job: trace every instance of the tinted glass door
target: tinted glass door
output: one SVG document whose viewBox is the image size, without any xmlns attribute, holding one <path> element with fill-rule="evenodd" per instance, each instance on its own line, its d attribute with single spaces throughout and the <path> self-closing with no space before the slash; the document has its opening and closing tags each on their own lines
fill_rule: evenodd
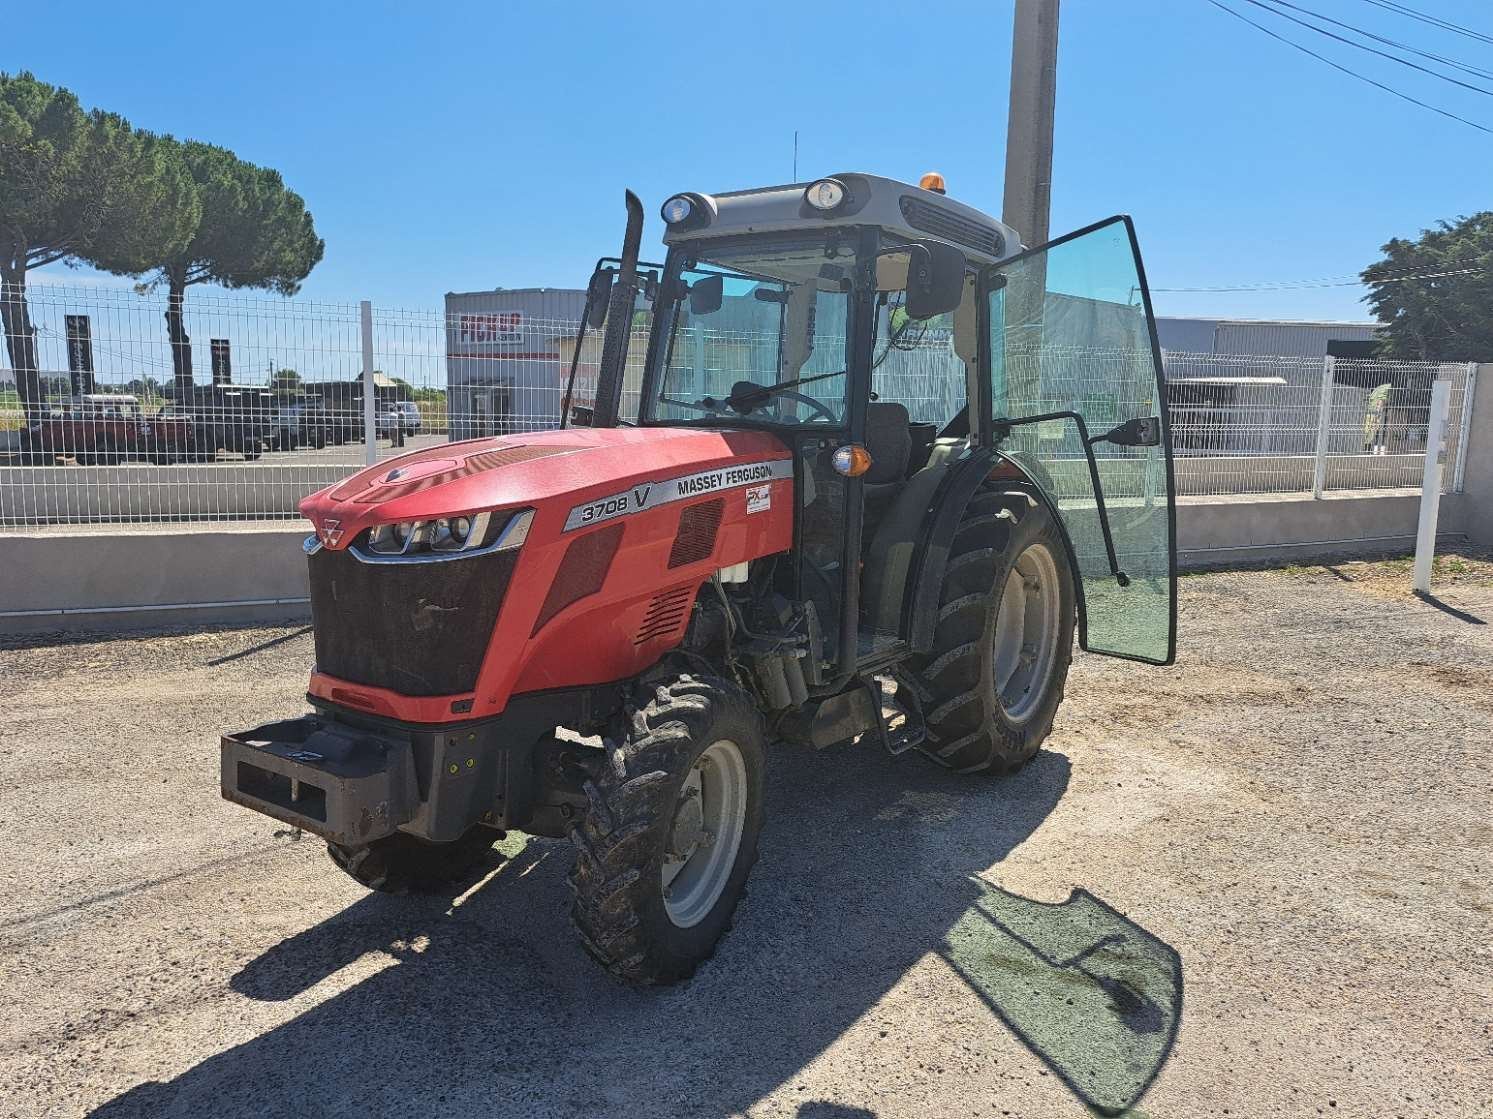
<svg viewBox="0 0 1493 1119">
<path fill-rule="evenodd" d="M 1087 651 L 1157 663 L 1171 663 L 1175 648 L 1175 511 L 1164 383 L 1151 308 L 1133 228 L 1128 217 L 1115 217 L 1028 251 L 1000 265 L 987 277 L 993 409 L 995 421 L 1070 412 L 1082 417 L 1082 424 L 1068 416 L 1013 427 L 999 446 L 1038 480 L 1058 511 L 1073 548 L 1080 588 L 1080 643 Z M 1096 493 L 1084 448 L 1083 428 L 1092 438 L 1137 418 L 1153 420 L 1160 433 L 1158 446 L 1122 446 L 1107 442 L 1093 442 L 1100 485 Z M 1113 574 L 1101 521 L 1101 496 L 1121 578 Z"/>
</svg>

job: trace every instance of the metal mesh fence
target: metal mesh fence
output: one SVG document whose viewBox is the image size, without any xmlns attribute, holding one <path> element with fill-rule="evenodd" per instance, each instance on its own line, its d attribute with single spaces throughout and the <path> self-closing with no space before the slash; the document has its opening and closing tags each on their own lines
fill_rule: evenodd
<svg viewBox="0 0 1493 1119">
<path fill-rule="evenodd" d="M 584 410 L 594 397 L 602 334 L 572 321 L 505 313 L 459 313 L 201 294 L 190 289 L 179 303 L 163 292 L 32 282 L 23 297 L 5 296 L 6 350 L 0 353 L 0 526 L 133 521 L 208 521 L 295 518 L 298 500 L 369 462 L 445 441 L 545 430 L 558 425 L 570 362 L 580 348 L 573 405 Z M 1179 493 L 1204 495 L 1358 490 L 1419 486 L 1432 383 L 1439 377 L 1453 382 L 1447 488 L 1459 488 L 1465 408 L 1475 386 L 1475 366 L 1169 353 L 1166 358 Z M 929 330 L 912 343 L 878 356 L 873 381 L 881 395 L 906 403 L 914 419 L 942 424 L 963 405 L 963 366 L 948 332 Z M 720 396 L 776 358 L 776 340 L 690 327 L 675 342 L 675 363 L 689 369 L 701 393 Z M 1081 378 L 1041 387 L 1054 409 L 1081 409 L 1099 429 L 1118 389 L 1100 365 Z M 637 416 L 648 315 L 637 315 L 621 407 L 624 418 Z M 827 338 L 815 342 L 811 372 L 843 369 L 843 339 Z"/>
<path fill-rule="evenodd" d="M 1445 472 L 1447 490 L 1461 490 L 1460 461 L 1476 378 L 1476 365 L 1207 354 L 1168 353 L 1165 358 L 1179 492 L 1211 495 L 1389 489 L 1421 485 L 1432 385 L 1437 379 L 1451 382 L 1450 439 Z"/>
</svg>

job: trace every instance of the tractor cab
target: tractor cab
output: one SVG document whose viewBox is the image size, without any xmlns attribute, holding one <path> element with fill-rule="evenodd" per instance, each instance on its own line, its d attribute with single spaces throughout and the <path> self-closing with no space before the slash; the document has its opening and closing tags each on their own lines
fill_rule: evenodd
<svg viewBox="0 0 1493 1119">
<path fill-rule="evenodd" d="M 634 325 L 639 307 L 652 307 L 646 354 L 628 353 L 631 331 L 609 331 L 600 364 L 593 423 L 770 431 L 790 449 L 794 465 L 795 549 L 773 575 L 787 602 L 810 604 L 819 639 L 808 681 L 866 674 L 932 647 L 943 607 L 939 595 L 969 501 L 992 477 L 1024 482 L 1055 512 L 1074 582 L 1080 646 L 1090 651 L 1163 664 L 1175 655 L 1174 491 L 1159 354 L 1141 262 L 1129 218 L 1115 217 L 1029 250 L 1009 227 L 940 193 L 871 175 L 842 174 L 810 183 L 718 194 L 678 193 L 663 204 L 665 263 L 637 269 L 635 240 L 593 276 L 586 318 L 594 325 Z"/>
</svg>

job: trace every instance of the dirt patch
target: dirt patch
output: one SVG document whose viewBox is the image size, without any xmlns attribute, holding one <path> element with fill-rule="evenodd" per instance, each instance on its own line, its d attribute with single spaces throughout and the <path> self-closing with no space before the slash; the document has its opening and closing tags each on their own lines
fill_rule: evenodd
<svg viewBox="0 0 1493 1119">
<path fill-rule="evenodd" d="M 1401 558 L 1381 561 L 1349 561 L 1320 565 L 1293 566 L 1282 569 L 1275 577 L 1321 583 L 1332 578 L 1361 593 L 1383 598 L 1398 599 L 1414 597 L 1411 586 L 1413 558 Z M 1438 554 L 1433 560 L 1432 593 L 1441 598 L 1467 590 L 1493 587 L 1493 551 L 1466 548 Z"/>
<path fill-rule="evenodd" d="M 511 836 L 487 879 L 455 898 L 369 896 L 332 866 L 318 842 L 218 798 L 218 733 L 301 711 L 312 640 L 296 628 L 122 638 L 0 650 L 9 708 L 0 730 L 0 816 L 8 825 L 0 894 L 0 1114 L 31 1118 L 358 1115 L 860 1119 L 959 1115 L 1059 1119 L 1130 1105 L 1129 1115 L 1470 1117 L 1486 1111 L 1493 960 L 1486 952 L 1493 836 L 1484 819 L 1493 791 L 1487 680 L 1493 679 L 1493 630 L 1408 595 L 1405 563 L 1200 575 L 1183 580 L 1178 664 L 1166 669 L 1078 656 L 1053 735 L 1025 771 L 1004 781 L 958 779 L 911 753 L 893 759 L 867 746 L 818 753 L 772 747 L 763 851 L 732 933 L 689 985 L 640 993 L 615 987 L 581 952 L 566 922 L 568 845 Z M 1445 557 L 1436 587 L 1463 614 L 1493 620 L 1491 557 Z"/>
</svg>

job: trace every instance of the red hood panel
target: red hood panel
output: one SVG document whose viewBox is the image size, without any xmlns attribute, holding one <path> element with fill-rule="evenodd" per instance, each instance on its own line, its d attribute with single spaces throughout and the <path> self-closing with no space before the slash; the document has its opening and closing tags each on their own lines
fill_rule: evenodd
<svg viewBox="0 0 1493 1119">
<path fill-rule="evenodd" d="M 327 547 L 344 547 L 369 525 L 456 515 L 511 506 L 541 507 L 552 499 L 561 518 L 573 505 L 605 496 L 640 481 L 661 481 L 677 475 L 734 463 L 789 458 L 788 449 L 771 435 L 759 432 L 680 428 L 571 428 L 563 430 L 471 440 L 428 448 L 379 463 L 301 501 L 300 510 L 314 524 Z"/>
</svg>

